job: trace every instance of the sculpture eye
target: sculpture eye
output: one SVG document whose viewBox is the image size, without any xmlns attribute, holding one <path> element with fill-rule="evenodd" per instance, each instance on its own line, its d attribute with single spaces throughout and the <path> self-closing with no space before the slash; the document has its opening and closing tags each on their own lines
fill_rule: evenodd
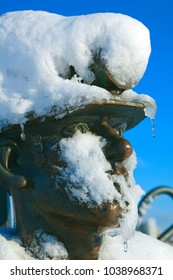
<svg viewBox="0 0 173 280">
<path fill-rule="evenodd" d="M 122 123 L 121 125 L 114 127 L 115 130 L 118 136 L 123 137 L 123 134 L 126 129 L 127 125 L 126 123 Z"/>
<path fill-rule="evenodd" d="M 71 137 L 78 131 L 82 132 L 80 133 L 85 133 L 89 131 L 90 131 L 90 130 L 87 124 L 83 123 L 74 123 L 76 124 L 72 124 L 66 127 L 62 130 L 62 135 L 65 137 Z"/>
<path fill-rule="evenodd" d="M 16 142 L 15 142 L 11 140 L 6 140 L 6 141 L 3 146 L 3 140 L 1 140 L 0 151 L 0 158 L 1 156 L 3 161 L 4 159 L 4 164 L 9 167 L 12 167 L 10 166 L 14 164 L 13 163 L 17 161 L 19 152 L 19 148 Z"/>
<path fill-rule="evenodd" d="M 116 131 L 117 136 L 123 137 L 121 136 L 123 136 L 123 132 L 121 128 L 120 127 L 117 127 L 113 129 Z"/>
<path fill-rule="evenodd" d="M 89 132 L 90 130 L 87 124 L 83 123 L 79 123 L 78 125 L 77 123 L 76 130 L 77 131 L 79 131 L 83 133 Z"/>
</svg>

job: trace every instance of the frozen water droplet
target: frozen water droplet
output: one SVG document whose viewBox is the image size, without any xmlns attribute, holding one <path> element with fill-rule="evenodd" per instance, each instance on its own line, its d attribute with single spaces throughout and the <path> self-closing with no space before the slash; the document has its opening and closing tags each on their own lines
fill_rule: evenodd
<svg viewBox="0 0 173 280">
<path fill-rule="evenodd" d="M 20 135 L 22 140 L 24 141 L 25 139 L 24 124 L 20 124 L 21 131 L 21 135 Z"/>
<path fill-rule="evenodd" d="M 126 240 L 124 243 L 124 252 L 127 252 L 128 250 L 128 244 Z"/>
<path fill-rule="evenodd" d="M 153 138 L 156 138 L 156 133 L 155 120 L 153 119 L 151 119 L 152 125 L 152 132 Z"/>
</svg>

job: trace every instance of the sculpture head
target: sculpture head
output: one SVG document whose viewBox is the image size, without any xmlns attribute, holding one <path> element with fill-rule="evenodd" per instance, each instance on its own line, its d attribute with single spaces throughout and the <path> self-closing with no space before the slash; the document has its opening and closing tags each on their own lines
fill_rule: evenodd
<svg viewBox="0 0 173 280">
<path fill-rule="evenodd" d="M 46 233 L 54 236 L 65 245 L 70 259 L 96 259 L 101 244 L 102 232 L 111 227 L 119 227 L 120 219 L 130 204 L 127 193 L 133 194 L 133 187 L 126 167 L 126 163 L 133 151 L 130 143 L 123 138 L 123 132 L 134 127 L 147 116 L 151 116 L 150 112 L 153 107 L 153 102 L 145 95 L 139 96 L 131 90 L 141 79 L 145 71 L 151 51 L 149 31 L 144 25 L 128 16 L 110 13 L 72 17 L 65 17 L 45 12 L 31 11 L 9 13 L 0 17 L 0 32 L 2 39 L 0 43 L 0 55 L 5 58 L 0 61 L 0 125 L 2 129 L 0 133 L 0 198 L 6 197 L 4 192 L 8 192 L 12 195 L 15 211 L 16 231 L 21 238 L 24 246 L 30 250 L 35 232 L 40 229 Z M 78 152 L 83 149 L 76 149 L 77 143 L 86 148 L 83 156 Z M 70 153 L 66 153 L 69 143 L 74 156 L 70 157 Z M 119 181 L 120 176 L 125 185 L 121 188 Z M 19 123 L 24 123 L 24 135 Z M 0 222 L 4 223 L 6 212 Z M 85 164 L 88 160 L 87 169 Z M 29 115 L 31 111 L 35 113 Z"/>
<path fill-rule="evenodd" d="M 31 119 L 25 124 L 23 137 L 21 137 L 21 129 L 20 125 L 15 125 L 2 130 L 0 137 L 0 185 L 13 196 L 15 211 L 17 232 L 21 237 L 25 247 L 29 246 L 33 235 L 36 230 L 41 229 L 46 233 L 54 235 L 64 244 L 67 249 L 70 259 L 96 259 L 101 243 L 102 231 L 110 227 L 117 226 L 122 213 L 121 207 L 116 199 L 110 200 L 105 198 L 101 204 L 93 203 L 81 202 L 77 199 L 71 199 L 66 187 L 70 179 L 62 176 L 62 172 L 67 166 L 66 160 L 62 157 L 61 140 L 65 138 L 70 139 L 77 133 L 87 133 L 100 136 L 106 140 L 105 144 L 102 148 L 103 157 L 110 163 L 110 170 L 106 171 L 108 175 L 123 175 L 126 179 L 128 175 L 127 169 L 123 166 L 123 162 L 131 155 L 133 150 L 130 143 L 121 136 L 125 130 L 133 127 L 145 117 L 143 112 L 144 106 L 141 104 L 137 104 L 119 101 L 106 101 L 101 104 L 91 104 L 67 114 L 62 118 L 51 116 L 43 118 L 37 118 Z M 119 184 L 115 183 L 114 186 L 117 191 L 121 192 Z M 80 189 L 81 185 L 76 185 L 75 188 Z"/>
</svg>

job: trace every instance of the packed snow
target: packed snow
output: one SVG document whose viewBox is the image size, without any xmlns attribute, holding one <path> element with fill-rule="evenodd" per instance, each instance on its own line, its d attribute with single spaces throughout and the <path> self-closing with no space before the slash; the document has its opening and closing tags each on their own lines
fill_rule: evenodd
<svg viewBox="0 0 173 280">
<path fill-rule="evenodd" d="M 151 97 L 147 95 L 143 94 L 138 94 L 132 90 L 125 90 L 122 94 L 120 98 L 122 100 L 123 100 L 136 103 L 139 102 L 139 103 L 142 102 L 145 104 L 145 110 L 144 108 L 145 116 L 146 116 L 150 118 L 152 119 L 150 120 L 154 120 L 157 107 L 156 104 L 155 100 Z"/>
<path fill-rule="evenodd" d="M 36 258 L 41 260 L 52 259 L 66 259 L 68 258 L 68 254 L 67 251 L 62 243 L 58 241 L 56 237 L 45 233 L 40 229 L 41 230 L 37 230 L 34 234 L 32 242 L 26 251 L 27 251 L 31 254 Z"/>
<path fill-rule="evenodd" d="M 102 149 L 105 144 L 105 140 L 98 136 L 88 133 L 82 134 L 81 132 L 77 132 L 73 137 L 69 138 L 65 138 L 60 141 L 60 146 L 62 158 L 67 163 L 67 167 L 63 168 L 61 176 L 57 176 L 57 187 L 59 187 L 58 181 L 62 179 L 67 182 L 65 188 L 68 194 L 70 199 L 77 199 L 79 203 L 86 203 L 90 207 L 94 205 L 101 206 L 105 202 L 110 201 L 111 203 L 115 199 L 119 201 L 121 197 L 120 193 L 116 190 L 113 183 L 114 181 L 108 177 L 112 177 L 106 172 L 112 169 L 110 163 L 106 159 L 103 153 Z"/>
<path fill-rule="evenodd" d="M 136 231 L 132 238 L 128 240 L 127 244 L 127 252 L 124 252 L 124 241 L 121 235 L 118 235 L 112 238 L 111 236 L 107 235 L 105 235 L 105 237 L 103 241 L 103 244 L 100 250 L 99 257 L 99 259 L 104 260 L 139 260 L 173 260 L 173 250 L 172 246 L 169 245 L 160 241 L 155 238 L 142 233 Z"/>
<path fill-rule="evenodd" d="M 109 72 L 111 78 L 118 87 L 125 89 L 130 89 L 138 83 L 145 71 L 151 51 L 149 30 L 140 22 L 126 15 L 109 13 L 104 13 L 72 17 L 67 17 L 40 11 L 22 11 L 20 12 L 13 12 L 5 14 L 0 17 L 0 95 L 0 113 L 1 127 L 11 124 L 18 123 L 25 123 L 29 113 L 33 112 L 35 116 L 45 115 L 54 111 L 58 114 L 66 108 L 76 108 L 82 105 L 90 103 L 98 103 L 106 99 L 112 99 L 117 98 L 107 91 L 107 90 L 97 86 L 90 86 L 95 77 L 91 67 L 94 62 L 94 57 L 99 55 L 101 61 Z M 145 103 L 147 96 L 140 96 L 140 101 Z M 72 66 L 75 72 L 70 78 L 69 73 Z"/>
<path fill-rule="evenodd" d="M 0 260 L 28 260 L 33 259 L 30 255 L 25 253 L 25 248 L 21 246 L 21 242 L 20 240 L 15 234 L 13 230 L 9 228 L 9 229 L 0 228 Z"/>
<path fill-rule="evenodd" d="M 151 237 L 139 232 L 135 232 L 134 236 L 128 241 L 128 248 L 127 252 L 124 252 L 123 238 L 120 235 L 113 237 L 105 235 L 99 254 L 99 259 L 102 260 L 149 260 L 173 260 L 173 249 L 171 246 L 160 241 L 155 238 Z M 20 240 L 15 238 L 15 234 L 13 238 L 11 235 L 11 240 L 7 240 L 9 239 L 8 233 L 4 234 L 4 230 L 0 229 L 0 233 L 6 236 L 0 235 L 0 260 L 32 260 L 35 258 L 31 254 L 31 252 L 27 251 L 20 244 Z M 68 258 L 67 252 L 63 245 L 59 242 L 53 237 L 42 233 L 44 236 L 40 243 L 42 242 L 42 249 L 47 247 L 49 252 L 51 256 L 46 255 L 41 255 L 42 259 L 63 259 Z M 36 259 L 40 257 L 40 255 L 36 256 L 36 250 L 34 253 Z M 51 244 L 50 240 L 54 240 Z"/>
<path fill-rule="evenodd" d="M 79 204 L 86 203 L 90 207 L 95 205 L 101 207 L 104 202 L 110 202 L 117 201 L 123 210 L 122 214 L 123 218 L 119 221 L 121 226 L 118 230 L 125 240 L 131 238 L 134 233 L 138 217 L 137 204 L 143 192 L 139 185 L 136 185 L 133 175 L 134 168 L 136 167 L 136 156 L 134 152 L 126 161 L 122 162 L 128 173 L 127 179 L 122 175 L 110 175 L 111 171 L 113 172 L 111 165 L 106 159 L 102 150 L 106 143 L 106 141 L 100 137 L 89 133 L 82 134 L 81 132 L 77 132 L 73 137 L 61 139 L 60 143 L 61 157 L 68 164 L 55 179 L 57 183 L 57 188 L 59 188 L 61 180 L 65 181 L 66 183 L 65 189 L 71 200 L 77 200 Z M 120 191 L 119 193 L 113 184 L 117 182 L 120 187 Z"/>
</svg>

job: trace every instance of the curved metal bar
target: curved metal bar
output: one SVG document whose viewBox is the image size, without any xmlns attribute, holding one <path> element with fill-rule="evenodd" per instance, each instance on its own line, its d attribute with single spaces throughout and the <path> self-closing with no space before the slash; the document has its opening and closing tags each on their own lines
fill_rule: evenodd
<svg viewBox="0 0 173 280">
<path fill-rule="evenodd" d="M 166 194 L 172 197 L 173 199 L 173 188 L 168 186 L 161 186 L 157 187 L 148 192 L 141 200 L 139 203 L 138 208 L 138 212 L 140 217 L 144 216 L 143 215 L 143 211 L 142 206 L 143 208 L 144 204 L 149 205 L 153 200 L 155 198 L 159 195 L 164 194 Z"/>
<path fill-rule="evenodd" d="M 149 205 L 153 200 L 155 198 L 159 195 L 164 194 L 168 195 L 173 198 L 173 188 L 168 186 L 160 186 L 158 187 L 157 187 L 148 192 L 141 200 L 138 206 L 139 222 L 139 226 L 141 223 L 142 217 L 143 217 Z M 173 234 L 173 224 L 163 232 L 158 238 L 160 240 L 164 242 L 170 241 L 169 240 Z"/>
<path fill-rule="evenodd" d="M 169 228 L 164 231 L 158 238 L 160 240 L 164 242 L 170 241 L 169 240 L 173 235 L 173 223 Z M 173 243 L 173 240 L 172 241 Z"/>
</svg>

